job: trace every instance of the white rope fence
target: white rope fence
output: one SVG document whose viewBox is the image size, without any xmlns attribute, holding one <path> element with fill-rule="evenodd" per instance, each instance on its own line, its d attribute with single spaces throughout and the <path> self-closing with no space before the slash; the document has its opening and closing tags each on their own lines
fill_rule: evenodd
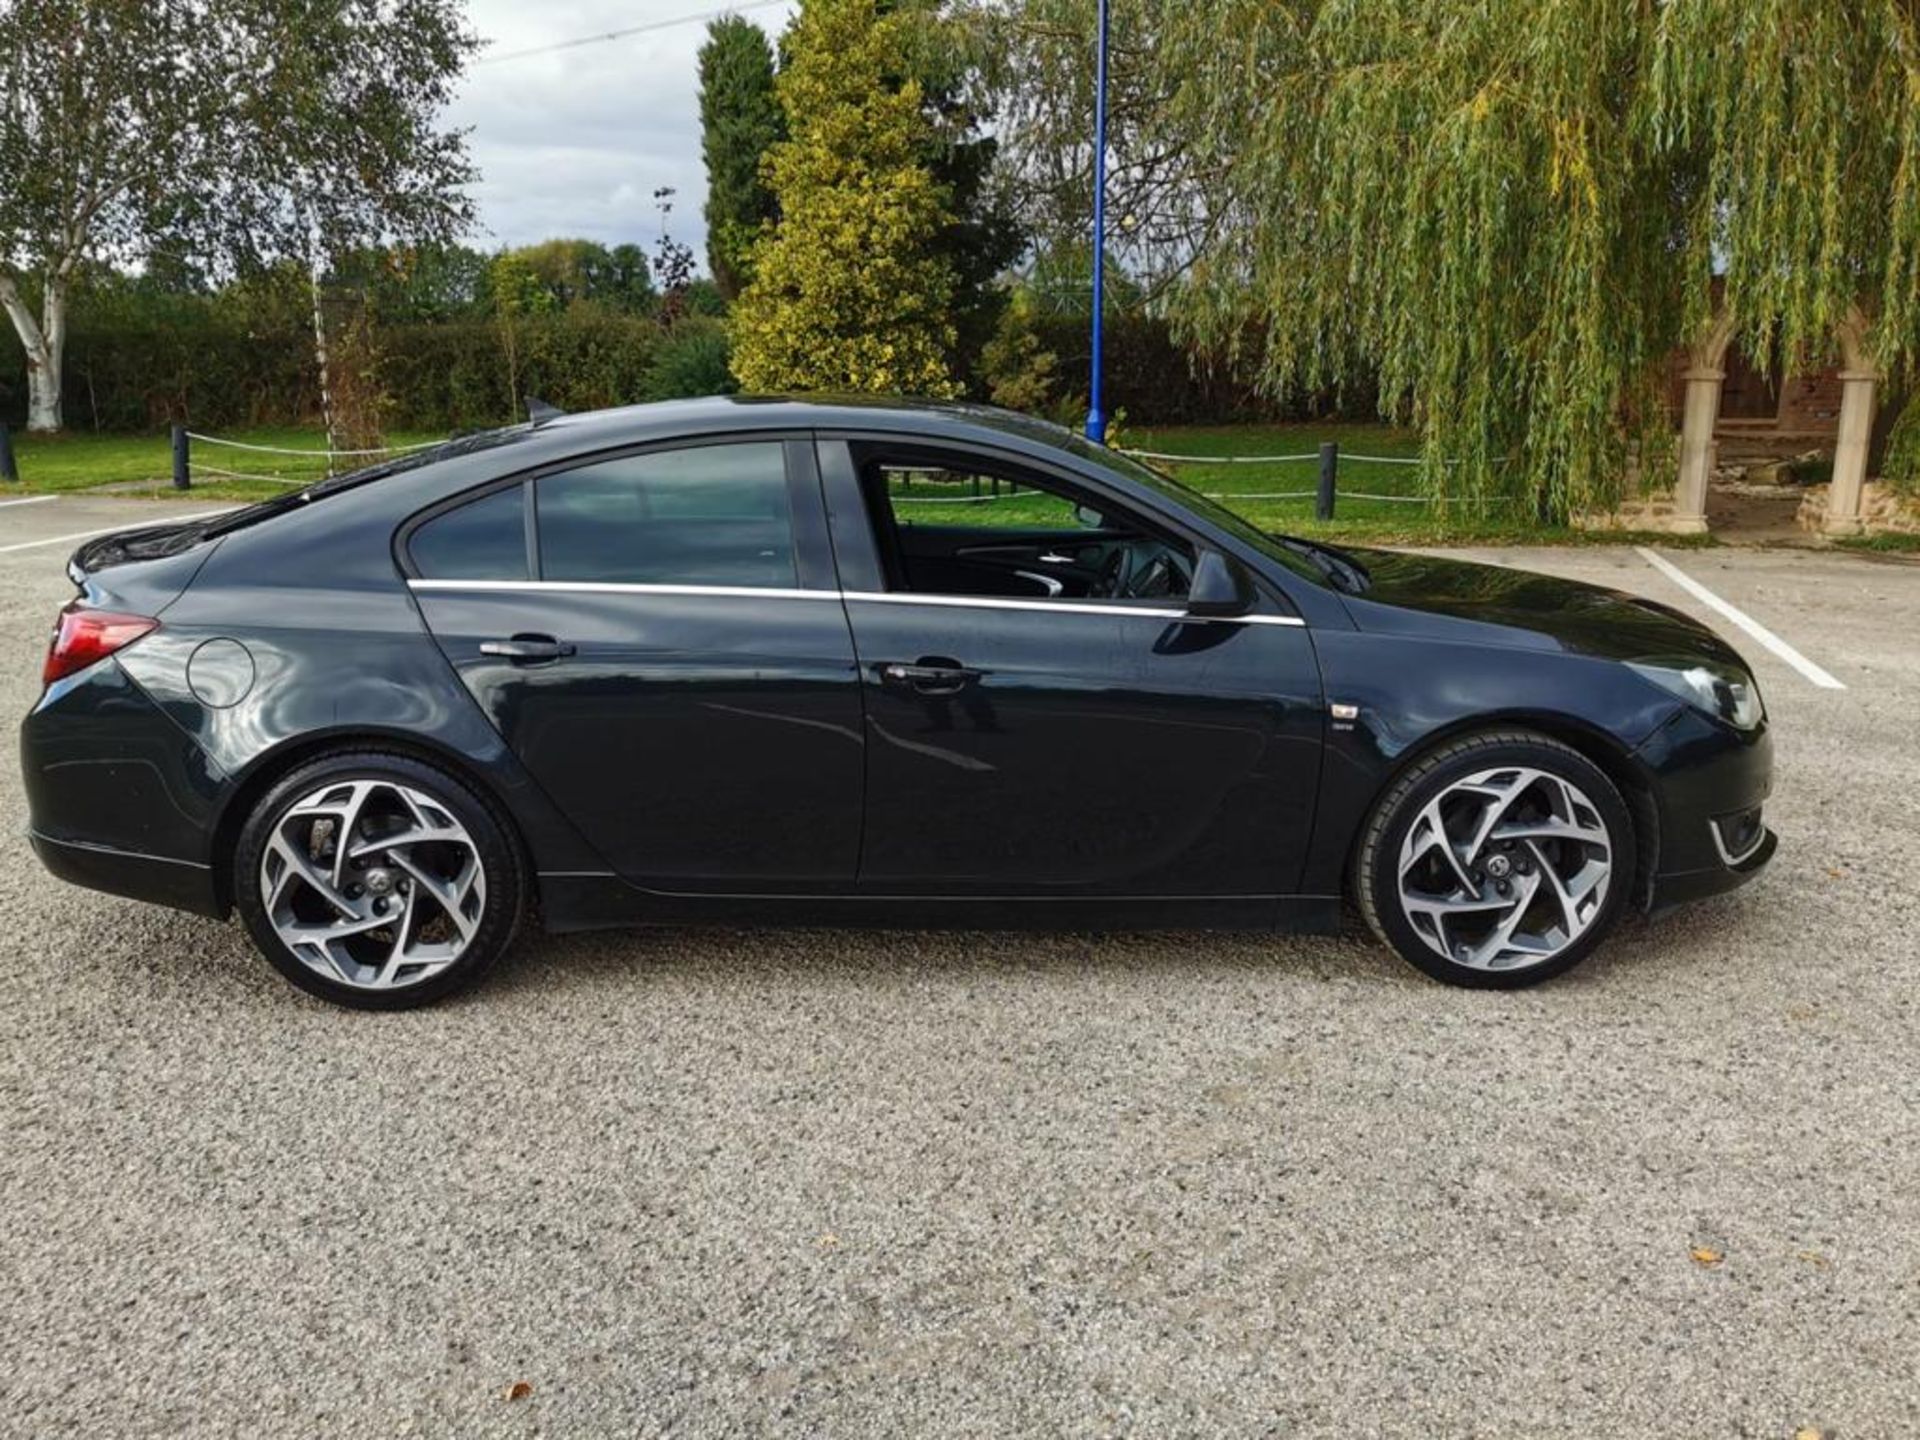
<svg viewBox="0 0 1920 1440">
<path fill-rule="evenodd" d="M 430 449 L 447 442 L 431 441 L 369 449 L 307 449 L 259 444 L 180 429 L 176 431 L 176 486 L 185 476 L 185 441 L 259 454 L 326 460 L 355 459 L 405 454 Z M 1198 466 L 1257 464 L 1272 465 L 1314 462 L 1324 458 L 1317 452 L 1264 455 L 1211 456 L 1123 449 L 1122 453 L 1140 459 Z M 1424 505 L 1475 504 L 1487 506 L 1517 503 L 1518 497 L 1487 497 L 1408 495 L 1339 489 L 1339 498 L 1373 502 Z M 1023 491 L 1013 491 L 957 496 L 922 496 L 894 494 L 895 503 L 906 505 L 973 505 L 1001 503 L 1029 498 Z M 215 478 L 290 486 L 312 483 L 312 476 L 294 477 L 228 469 L 196 461 L 191 468 Z M 1261 492 L 1201 492 L 1217 502 L 1314 500 L 1321 497 L 1318 489 Z M 1424 462 L 1418 457 L 1376 455 L 1341 451 L 1338 460 L 1377 465 L 1420 466 Z"/>
<path fill-rule="evenodd" d="M 336 475 L 335 460 L 361 461 L 383 457 L 391 458 L 432 449 L 448 442 L 437 440 L 375 448 L 352 449 L 304 448 L 255 443 L 192 431 L 178 424 L 172 427 L 172 479 L 175 490 L 190 490 L 194 471 L 212 478 L 284 486 L 306 486 L 322 478 L 311 472 L 295 475 L 232 469 L 195 460 L 190 449 L 194 445 L 217 447 L 259 456 L 286 457 L 299 461 L 324 461 L 325 477 Z"/>
<path fill-rule="evenodd" d="M 410 452 L 427 449 L 446 443 L 440 440 L 366 449 L 302 449 L 262 445 L 203 434 L 186 430 L 186 437 L 193 441 L 251 452 L 317 458 L 360 458 Z"/>
<path fill-rule="evenodd" d="M 1134 458 L 1193 464 L 1271 464 L 1316 461 L 1320 458 L 1317 453 L 1258 456 L 1206 456 L 1123 449 L 1119 452 Z"/>
<path fill-rule="evenodd" d="M 1267 455 L 1200 455 L 1125 449 L 1119 452 L 1138 459 L 1199 467 L 1254 464 L 1273 465 L 1321 462 L 1329 458 L 1318 451 Z M 1478 497 L 1451 495 L 1394 494 L 1337 488 L 1334 494 L 1340 499 L 1410 505 L 1444 505 L 1459 504 L 1493 506 L 1521 503 L 1517 496 Z M 919 496 L 895 493 L 893 502 L 904 505 L 971 505 L 999 503 L 1024 498 L 1022 491 L 958 496 Z M 1321 500 L 1319 488 L 1281 491 L 1247 492 L 1202 491 L 1207 498 L 1218 502 Z M 1381 455 L 1338 450 L 1337 462 L 1408 467 L 1420 467 L 1425 463 L 1421 457 Z M 1449 467 L 1462 463 L 1458 459 L 1439 462 Z"/>
</svg>

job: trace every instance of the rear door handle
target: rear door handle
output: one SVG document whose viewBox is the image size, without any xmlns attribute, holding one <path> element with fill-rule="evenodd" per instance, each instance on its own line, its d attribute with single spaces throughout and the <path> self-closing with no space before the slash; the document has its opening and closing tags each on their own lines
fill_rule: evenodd
<svg viewBox="0 0 1920 1440">
<path fill-rule="evenodd" d="M 520 634 L 509 638 L 482 641 L 479 646 L 480 653 L 524 663 L 554 660 L 575 654 L 575 646 L 546 635 Z"/>
</svg>

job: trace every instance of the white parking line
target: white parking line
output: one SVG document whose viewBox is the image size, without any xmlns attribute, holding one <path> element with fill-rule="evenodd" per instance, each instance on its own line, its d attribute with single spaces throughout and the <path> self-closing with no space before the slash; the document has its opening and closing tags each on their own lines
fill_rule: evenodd
<svg viewBox="0 0 1920 1440">
<path fill-rule="evenodd" d="M 42 503 L 59 497 L 52 495 L 40 495 L 0 501 L 0 508 L 35 503 Z"/>
<path fill-rule="evenodd" d="M 1719 597 L 1660 555 L 1645 547 L 1635 547 L 1637 554 L 1693 597 L 1722 615 L 1754 638 L 1771 652 L 1790 665 L 1815 686 L 1827 689 L 1842 690 L 1846 688 L 1842 682 L 1742 611 Z"/>
<path fill-rule="evenodd" d="M 0 555 L 35 548 L 72 542 L 121 531 L 140 530 L 197 518 L 218 516 L 243 507 L 229 506 L 214 510 L 205 510 L 153 520 L 143 520 L 133 525 L 119 524 L 106 526 L 86 531 L 0 546 Z"/>
</svg>

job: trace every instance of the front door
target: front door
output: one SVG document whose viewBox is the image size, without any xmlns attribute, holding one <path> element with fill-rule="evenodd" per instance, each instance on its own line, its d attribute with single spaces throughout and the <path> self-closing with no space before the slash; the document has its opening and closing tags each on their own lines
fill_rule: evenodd
<svg viewBox="0 0 1920 1440">
<path fill-rule="evenodd" d="M 1055 476 L 965 452 L 910 449 L 880 438 L 821 445 L 865 699 L 867 800 L 859 883 L 868 894 L 1263 896 L 1294 893 L 1303 864 L 1319 774 L 1322 709 L 1317 668 L 1305 628 L 1272 597 L 1244 620 L 1191 621 L 1182 609 L 1196 554 L 1193 544 Z M 984 467 L 1001 486 L 975 483 Z"/>
<path fill-rule="evenodd" d="M 862 706 L 849 629 L 832 574 L 810 444 L 773 439 L 645 451 L 541 474 L 430 517 L 406 538 L 422 613 L 446 655 L 532 776 L 620 876 L 671 893 L 807 893 L 848 889 L 857 865 L 863 774 Z"/>
</svg>

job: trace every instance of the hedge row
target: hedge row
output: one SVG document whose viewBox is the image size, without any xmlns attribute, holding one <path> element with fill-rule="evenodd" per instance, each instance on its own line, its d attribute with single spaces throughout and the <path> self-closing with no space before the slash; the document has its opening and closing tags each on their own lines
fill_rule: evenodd
<svg viewBox="0 0 1920 1440">
<path fill-rule="evenodd" d="M 655 399 L 661 384 L 726 388 L 725 349 L 713 320 L 692 319 L 668 338 L 653 319 L 578 307 L 564 313 L 503 322 L 481 319 L 388 327 L 376 334 L 378 383 L 388 398 L 387 423 L 398 428 L 460 429 L 510 420 L 532 394 L 570 411 Z M 151 431 L 179 419 L 208 430 L 308 422 L 317 414 L 318 390 L 311 334 L 298 317 L 249 316 L 215 298 L 182 297 L 135 307 L 77 308 L 70 323 L 63 408 L 69 428 L 108 431 Z M 25 357 L 9 327 L 0 329 L 0 420 L 20 426 L 26 410 Z"/>
<path fill-rule="evenodd" d="M 717 321 L 694 317 L 668 337 L 653 319 L 580 304 L 564 312 L 505 321 L 482 318 L 384 327 L 376 333 L 378 384 L 388 398 L 385 421 L 398 429 L 463 429 L 513 419 L 531 394 L 570 411 L 728 388 L 725 341 Z M 110 431 L 151 431 L 179 419 L 208 430 L 309 422 L 316 416 L 318 394 L 308 317 L 299 303 L 219 296 L 86 296 L 71 316 L 64 415 L 70 428 Z M 1224 371 L 1195 366 L 1160 318 L 1118 312 L 1109 321 L 1105 347 L 1107 408 L 1140 425 L 1227 423 L 1287 420 L 1328 413 L 1326 397 L 1302 396 L 1276 400 Z M 1085 408 L 1089 342 L 1085 317 L 1054 315 L 1031 318 L 1035 340 L 1056 358 L 1045 391 L 1025 403 L 1063 415 Z M 0 420 L 21 424 L 26 406 L 24 357 L 9 327 L 0 326 Z M 1348 413 L 1369 413 L 1371 396 L 1348 396 Z M 993 387 L 983 379 L 974 389 L 983 396 Z"/>
<path fill-rule="evenodd" d="M 1339 407 L 1330 396 L 1303 394 L 1274 397 L 1226 367 L 1200 364 L 1175 340 L 1165 319 L 1141 312 L 1118 312 L 1108 317 L 1103 342 L 1105 407 L 1110 415 L 1124 413 L 1128 424 L 1147 425 L 1271 423 L 1322 417 L 1343 408 L 1347 414 L 1371 417 L 1375 406 L 1373 392 L 1350 392 Z M 1055 356 L 1055 383 L 1061 410 L 1084 409 L 1089 374 L 1091 342 L 1087 317 L 1059 314 L 1035 316 L 1028 321 L 1041 345 Z"/>
</svg>

